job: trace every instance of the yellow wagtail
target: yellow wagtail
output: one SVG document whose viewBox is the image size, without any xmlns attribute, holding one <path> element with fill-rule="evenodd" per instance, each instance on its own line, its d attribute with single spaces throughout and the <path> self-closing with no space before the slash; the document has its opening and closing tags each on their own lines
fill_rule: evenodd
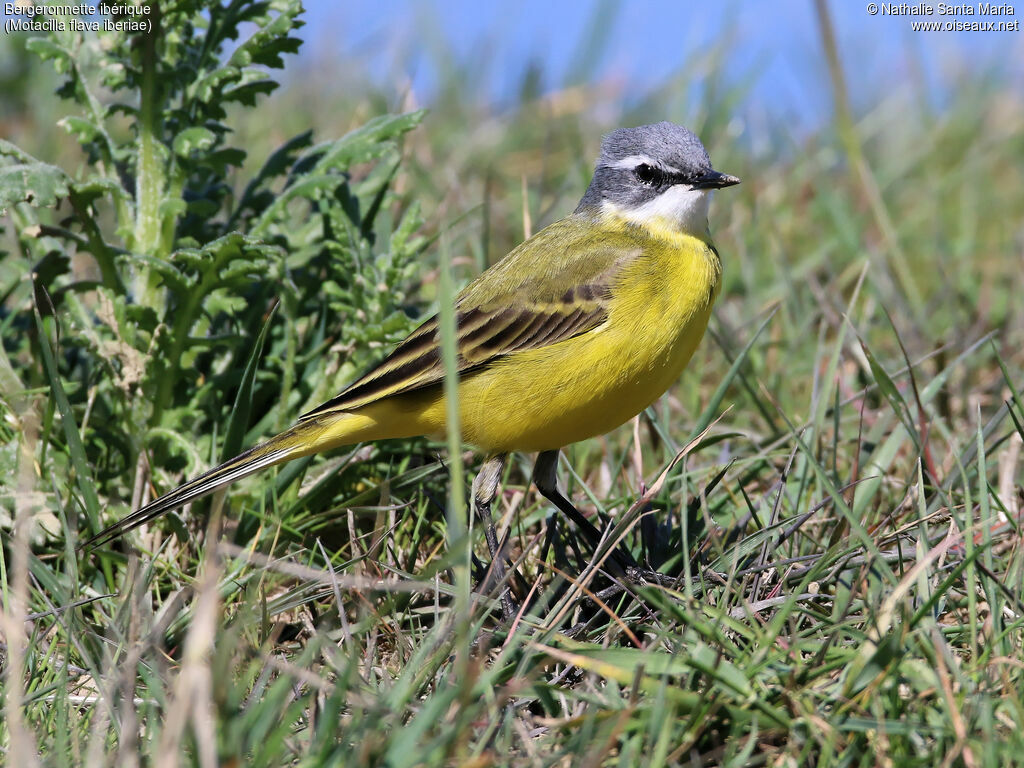
<svg viewBox="0 0 1024 768">
<path fill-rule="evenodd" d="M 593 537 L 595 529 L 556 488 L 557 453 L 562 446 L 608 432 L 651 405 L 679 377 L 703 335 L 720 285 L 720 261 L 707 229 L 710 191 L 739 183 L 739 179 L 713 170 L 706 149 L 691 131 L 668 121 L 614 132 L 604 138 L 592 181 L 574 213 L 532 236 L 462 290 L 456 298 L 459 409 L 463 439 L 488 455 L 473 484 L 473 504 L 487 527 L 488 544 L 497 566 L 497 544 L 489 512 L 509 451 L 539 452 L 533 478 L 540 492 Z M 302 416 L 296 425 L 159 497 L 93 537 L 89 545 L 99 544 L 258 470 L 316 452 L 370 440 L 444 434 L 447 423 L 437 317 L 424 322 L 383 361 L 334 398 Z"/>
</svg>

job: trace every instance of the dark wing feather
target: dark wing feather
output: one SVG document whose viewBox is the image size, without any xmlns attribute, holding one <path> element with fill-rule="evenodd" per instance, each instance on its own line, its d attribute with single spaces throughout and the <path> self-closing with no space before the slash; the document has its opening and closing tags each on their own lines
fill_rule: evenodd
<svg viewBox="0 0 1024 768">
<path fill-rule="evenodd" d="M 467 287 L 456 300 L 457 362 L 460 375 L 471 373 L 511 353 L 548 346 L 595 329 L 605 321 L 615 279 L 623 265 L 639 257 L 642 249 L 630 235 L 593 234 L 593 228 L 583 228 L 584 236 L 576 235 L 580 230 L 563 220 L 533 237 Z M 332 411 L 349 411 L 391 395 L 415 391 L 444 381 L 436 316 L 416 328 L 386 359 L 332 399 L 301 417 L 302 421 Z M 551 264 L 557 272 L 537 274 L 536 249 L 544 250 L 544 264 Z"/>
<path fill-rule="evenodd" d="M 505 355 L 515 352 L 553 344 L 596 328 L 608 315 L 603 303 L 591 302 L 587 309 L 570 303 L 556 305 L 507 307 L 490 310 L 475 308 L 457 314 L 458 371 L 463 375 L 478 369 Z M 425 322 L 381 363 L 334 398 L 302 416 L 303 420 L 331 411 L 345 411 L 354 409 L 392 394 L 414 391 L 441 382 L 444 378 L 436 316 Z"/>
</svg>

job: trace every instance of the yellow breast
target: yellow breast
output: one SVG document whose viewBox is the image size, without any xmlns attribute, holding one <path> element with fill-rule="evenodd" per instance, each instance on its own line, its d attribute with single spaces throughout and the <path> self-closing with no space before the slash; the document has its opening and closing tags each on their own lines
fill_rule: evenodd
<svg viewBox="0 0 1024 768">
<path fill-rule="evenodd" d="M 460 400 L 465 440 L 487 451 L 533 451 L 553 449 L 610 431 L 649 406 L 677 380 L 704 334 L 719 284 L 720 265 L 717 253 L 701 238 L 672 233 L 671 237 L 651 236 L 642 256 L 631 263 L 613 288 L 608 320 L 595 330 L 548 347 L 512 354 L 460 383 Z"/>
</svg>

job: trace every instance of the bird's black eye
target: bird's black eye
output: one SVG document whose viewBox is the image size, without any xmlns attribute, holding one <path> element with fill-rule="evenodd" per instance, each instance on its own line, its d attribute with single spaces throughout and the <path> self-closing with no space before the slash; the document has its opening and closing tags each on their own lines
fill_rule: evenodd
<svg viewBox="0 0 1024 768">
<path fill-rule="evenodd" d="M 645 163 L 639 165 L 634 169 L 634 173 L 637 179 L 641 182 L 648 185 L 655 186 L 660 185 L 663 179 L 663 174 L 659 169 Z"/>
</svg>

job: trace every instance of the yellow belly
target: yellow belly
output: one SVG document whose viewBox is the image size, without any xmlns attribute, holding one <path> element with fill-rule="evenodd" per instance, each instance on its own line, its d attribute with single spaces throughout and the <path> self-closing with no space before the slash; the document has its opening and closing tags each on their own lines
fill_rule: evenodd
<svg viewBox="0 0 1024 768">
<path fill-rule="evenodd" d="M 638 261 L 615 287 L 607 321 L 597 329 L 550 346 L 514 353 L 460 380 L 459 393 L 463 440 L 487 452 L 550 450 L 610 431 L 652 404 L 678 379 L 704 334 L 719 282 L 720 268 L 717 255 L 700 239 L 680 235 L 670 247 L 660 248 L 649 257 Z M 439 386 L 392 398 L 358 409 L 357 413 L 368 418 L 367 427 L 357 440 L 445 433 L 445 404 Z"/>
<path fill-rule="evenodd" d="M 549 450 L 611 431 L 653 403 L 674 383 L 689 360 L 706 327 L 708 314 L 704 311 L 689 322 L 675 344 L 652 344 L 648 349 L 636 349 L 636 340 L 609 327 L 590 335 L 584 343 L 565 342 L 552 348 L 528 353 L 521 358 L 496 365 L 465 383 L 459 390 L 466 404 L 461 408 L 465 440 L 490 452 L 515 450 L 526 451 Z"/>
</svg>

